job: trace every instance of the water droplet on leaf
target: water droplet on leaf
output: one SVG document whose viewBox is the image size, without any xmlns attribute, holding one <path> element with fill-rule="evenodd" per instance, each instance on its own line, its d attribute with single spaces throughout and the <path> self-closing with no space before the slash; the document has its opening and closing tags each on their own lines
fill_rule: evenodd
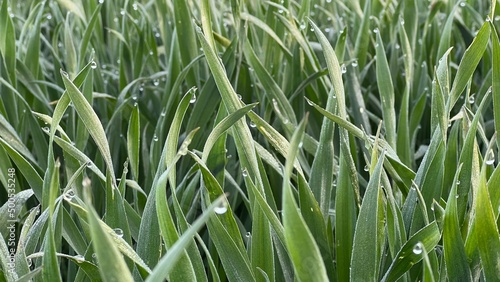
<svg viewBox="0 0 500 282">
<path fill-rule="evenodd" d="M 341 71 L 343 74 L 347 72 L 347 69 L 345 64 L 342 64 L 341 67 Z"/>
<path fill-rule="evenodd" d="M 84 256 L 80 255 L 76 255 L 75 257 L 74 255 L 74 259 L 75 259 L 77 263 L 81 263 L 85 262 L 85 260 Z"/>
<path fill-rule="evenodd" d="M 70 189 L 64 193 L 64 196 L 63 196 L 66 201 L 71 201 L 75 196 L 75 192 L 71 189 Z"/>
<path fill-rule="evenodd" d="M 113 230 L 118 237 L 122 238 L 124 233 L 123 234 L 123 230 L 119 228 L 117 228 L 113 229 Z"/>
<path fill-rule="evenodd" d="M 225 200 L 221 202 L 218 206 L 214 208 L 214 212 L 218 214 L 225 214 L 223 213 L 227 212 L 227 200 L 226 202 Z"/>
<path fill-rule="evenodd" d="M 421 254 L 423 251 L 423 247 L 422 243 L 418 242 L 420 243 L 417 243 L 413 249 L 413 253 L 417 255 Z"/>
</svg>

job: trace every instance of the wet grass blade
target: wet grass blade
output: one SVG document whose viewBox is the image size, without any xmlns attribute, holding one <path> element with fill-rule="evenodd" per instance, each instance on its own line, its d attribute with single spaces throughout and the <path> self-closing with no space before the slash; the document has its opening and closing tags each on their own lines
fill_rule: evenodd
<svg viewBox="0 0 500 282">
<path fill-rule="evenodd" d="M 92 137 L 96 143 L 100 151 L 112 178 L 112 185 L 116 187 L 116 182 L 112 159 L 108 143 L 104 129 L 101 122 L 89 103 L 80 91 L 70 79 L 67 73 L 61 70 L 61 74 L 69 96 L 74 105 L 74 107 Z"/>
<path fill-rule="evenodd" d="M 388 62 L 385 54 L 385 50 L 379 30 L 375 29 L 376 37 L 376 42 L 375 46 L 376 52 L 376 64 L 377 82 L 382 108 L 383 119 L 385 130 L 385 137 L 389 145 L 394 149 L 396 149 L 396 144 L 397 140 L 396 133 L 396 122 L 394 89 L 393 82 Z"/>
<path fill-rule="evenodd" d="M 223 201 L 226 201 L 225 196 L 221 196 L 209 206 L 205 210 L 201 216 L 190 226 L 168 251 L 166 255 L 159 261 L 157 265 L 153 270 L 150 276 L 145 281 L 159 281 L 167 278 L 181 256 L 183 252 L 192 241 L 193 237 L 197 232 L 209 219 L 214 214 L 214 210 L 218 207 L 220 207 Z"/>
<path fill-rule="evenodd" d="M 114 241 L 110 237 L 110 235 L 103 230 L 99 222 L 98 217 L 94 208 L 90 207 L 90 201 L 88 198 L 87 202 L 90 211 L 87 213 L 87 217 L 90 229 L 90 233 L 98 261 L 99 265 L 99 271 L 104 282 L 105 281 L 133 281 L 131 273 L 124 260 L 117 248 Z M 88 186 L 83 189 L 91 189 Z M 89 191 L 85 191 L 85 193 L 89 193 Z"/>
<path fill-rule="evenodd" d="M 306 118 L 300 124 L 292 137 L 290 148 L 285 169 L 283 188 L 283 204 L 284 215 L 283 219 L 284 225 L 284 230 L 286 245 L 294 267 L 297 280 L 304 281 L 312 280 L 317 281 L 327 281 L 327 277 L 326 270 L 324 265 L 317 245 L 302 216 L 298 211 L 298 207 L 293 196 L 289 181 L 292 173 L 293 163 L 297 155 L 299 143 L 301 142 L 304 132 L 306 122 Z"/>
<path fill-rule="evenodd" d="M 472 280 L 470 269 L 468 263 L 463 241 L 461 235 L 457 211 L 457 187 L 458 175 L 460 175 L 461 165 L 456 173 L 448 199 L 445 211 L 443 234 L 443 239 L 444 257 L 446 264 L 448 276 L 450 280 L 465 279 Z"/>
<path fill-rule="evenodd" d="M 489 41 L 491 29 L 489 23 L 485 22 L 478 32 L 471 45 L 466 50 L 458 68 L 457 73 L 453 82 L 452 87 L 450 91 L 450 96 L 447 102 L 447 107 L 449 113 L 457 101 L 462 92 L 465 88 L 469 80 L 474 72 L 486 49 L 487 45 Z"/>
<path fill-rule="evenodd" d="M 376 281 L 379 276 L 378 271 L 380 266 L 380 262 L 382 251 L 381 247 L 384 240 L 383 235 L 383 208 L 382 191 L 380 187 L 381 175 L 383 167 L 384 153 L 379 158 L 379 159 L 374 169 L 367 187 L 360 210 L 355 230 L 351 261 L 351 268 L 350 277 L 351 281 Z"/>
<path fill-rule="evenodd" d="M 400 277 L 414 265 L 422 259 L 422 254 L 423 250 L 432 250 L 439 241 L 441 235 L 436 222 L 433 222 L 426 226 L 413 235 L 403 246 L 394 259 L 390 267 L 381 281 L 395 281 Z"/>
</svg>

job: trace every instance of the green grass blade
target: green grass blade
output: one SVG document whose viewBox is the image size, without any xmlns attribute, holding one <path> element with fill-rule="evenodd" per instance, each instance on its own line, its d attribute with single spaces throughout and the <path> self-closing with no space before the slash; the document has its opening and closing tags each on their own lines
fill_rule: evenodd
<svg viewBox="0 0 500 282">
<path fill-rule="evenodd" d="M 453 82 L 452 87 L 450 91 L 450 96 L 447 102 L 447 107 L 449 113 L 457 101 L 462 92 L 465 88 L 472 75 L 475 70 L 485 51 L 489 41 L 491 29 L 489 23 L 485 22 L 478 32 L 471 45 L 466 50 L 458 68 L 457 73 Z"/>
<path fill-rule="evenodd" d="M 89 223 L 91 236 L 95 252 L 96 253 L 99 265 L 99 271 L 104 282 L 105 281 L 133 281 L 132 276 L 122 256 L 116 247 L 115 242 L 111 239 L 109 234 L 105 232 L 101 225 L 97 214 L 94 208 L 90 207 L 90 198 L 87 202 L 89 207 L 89 211 L 87 214 L 87 218 Z M 90 187 L 88 186 L 83 189 L 90 189 Z M 88 190 L 83 193 L 89 193 Z M 86 196 L 90 197 L 90 195 Z"/>
<path fill-rule="evenodd" d="M 140 142 L 140 118 L 139 107 L 134 107 L 131 115 L 128 127 L 127 134 L 127 151 L 130 162 L 132 173 L 134 179 L 139 179 Z"/>
<path fill-rule="evenodd" d="M 379 275 L 378 271 L 382 252 L 381 247 L 384 239 L 382 236 L 384 226 L 380 216 L 383 211 L 382 191 L 380 187 L 380 180 L 383 167 L 384 153 L 379 158 L 379 159 L 368 184 L 359 213 L 354 236 L 354 240 L 351 259 L 351 264 L 350 281 L 376 281 Z"/>
<path fill-rule="evenodd" d="M 440 239 L 441 235 L 436 222 L 432 222 L 413 235 L 404 245 L 395 257 L 395 258 L 390 267 L 383 277 L 382 281 L 395 281 L 415 264 L 423 258 L 422 254 L 423 250 L 432 250 L 436 246 Z"/>
<path fill-rule="evenodd" d="M 477 202 L 475 206 L 476 213 L 475 216 L 475 220 L 481 222 L 476 224 L 477 231 L 476 233 L 479 251 L 486 281 L 494 281 L 500 277 L 500 270 L 498 266 L 500 259 L 500 238 L 498 229 L 491 200 L 486 183 L 486 172 L 487 164 L 484 162 L 479 181 L 477 196 Z"/>
<path fill-rule="evenodd" d="M 311 170 L 311 176 L 309 184 L 320 206 L 321 211 L 326 220 L 330 207 L 333 177 L 332 171 L 333 169 L 334 150 L 333 146 L 334 130 L 334 122 L 325 117 L 323 120 L 321 133 L 319 139 L 319 144 L 315 156 Z M 326 111 L 333 113 L 338 106 L 338 113 L 342 119 L 346 120 L 346 112 L 345 99 L 340 66 L 336 55 L 328 40 L 318 27 L 311 21 L 311 24 L 319 41 L 320 41 L 328 68 L 329 74 L 333 87 L 329 93 L 326 107 Z"/>
<path fill-rule="evenodd" d="M 210 133 L 203 148 L 203 154 L 202 158 L 203 162 L 206 162 L 210 153 L 218 138 L 235 123 L 257 105 L 257 103 L 253 103 L 245 106 L 239 109 L 233 113 L 229 115 L 219 122 Z"/>
<path fill-rule="evenodd" d="M 101 122 L 89 103 L 80 91 L 70 79 L 67 73 L 61 70 L 62 77 L 69 96 L 74 105 L 74 107 L 84 124 L 96 143 L 100 151 L 112 178 L 112 185 L 116 187 L 116 182 L 112 159 L 108 143 L 104 129 Z"/>
<path fill-rule="evenodd" d="M 376 43 L 375 47 L 376 51 L 376 65 L 377 83 L 382 106 L 382 111 L 385 130 L 385 136 L 387 141 L 392 148 L 396 150 L 396 144 L 397 140 L 396 133 L 396 120 L 394 106 L 395 106 L 394 87 L 389 65 L 385 54 L 385 50 L 379 30 L 376 28 Z"/>
<path fill-rule="evenodd" d="M 446 265 L 449 281 L 456 281 L 462 279 L 472 280 L 470 269 L 468 263 L 463 241 L 461 235 L 457 211 L 457 201 L 456 197 L 457 193 L 457 186 L 458 176 L 460 173 L 461 167 L 460 165 L 456 173 L 448 199 L 445 211 L 443 234 L 443 239 L 444 257 Z"/>
<path fill-rule="evenodd" d="M 153 270 L 150 276 L 149 275 L 145 282 L 152 281 L 159 281 L 167 278 L 170 272 L 171 272 L 184 251 L 191 242 L 193 237 L 197 232 L 209 219 L 214 214 L 214 210 L 219 207 L 225 200 L 226 202 L 225 196 L 220 196 L 219 198 L 208 206 L 203 213 L 175 243 L 169 250 L 165 256 L 159 261 L 157 265 Z"/>
<path fill-rule="evenodd" d="M 318 247 L 302 216 L 298 211 L 298 207 L 293 197 L 292 191 L 289 182 L 292 173 L 293 163 L 297 155 L 299 143 L 300 143 L 304 134 L 306 119 L 300 123 L 291 140 L 291 147 L 287 159 L 284 178 L 283 189 L 283 208 L 284 212 L 283 219 L 286 245 L 294 267 L 296 276 L 299 281 L 324 281 L 328 280 L 325 267 L 322 261 L 321 255 Z"/>
<path fill-rule="evenodd" d="M 492 80 L 493 104 L 494 124 L 496 132 L 500 132 L 500 71 L 497 67 L 493 67 L 492 72 Z M 500 66 L 500 41 L 496 30 L 493 26 L 491 22 L 490 22 L 493 31 L 492 34 L 492 44 L 493 48 L 492 53 L 492 66 Z M 500 149 L 500 138 L 497 138 L 497 148 Z"/>
</svg>

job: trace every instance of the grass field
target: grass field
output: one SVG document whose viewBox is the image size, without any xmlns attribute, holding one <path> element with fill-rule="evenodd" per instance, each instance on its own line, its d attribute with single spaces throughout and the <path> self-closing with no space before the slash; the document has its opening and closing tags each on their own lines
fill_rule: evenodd
<svg viewBox="0 0 500 282">
<path fill-rule="evenodd" d="M 416 0 L 271 0 L 139 0 L 0 0 L 0 235 L 0 281 L 438 281 L 498 281 L 500 274 L 500 170 L 498 166 L 500 119 L 500 11 L 496 1 Z"/>
</svg>

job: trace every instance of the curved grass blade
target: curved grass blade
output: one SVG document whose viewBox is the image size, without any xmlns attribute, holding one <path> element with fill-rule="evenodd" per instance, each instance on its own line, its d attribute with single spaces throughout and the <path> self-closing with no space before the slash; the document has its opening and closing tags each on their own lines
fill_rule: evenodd
<svg viewBox="0 0 500 282">
<path fill-rule="evenodd" d="M 333 177 L 332 173 L 333 169 L 334 151 L 333 145 L 334 131 L 335 126 L 333 121 L 325 117 L 322 123 L 318 146 L 312 166 L 309 184 L 320 206 L 321 211 L 326 221 L 330 207 Z M 334 113 L 336 108 L 338 108 L 338 113 L 342 119 L 346 119 L 346 115 L 345 97 L 340 66 L 336 55 L 328 40 L 318 27 L 311 21 L 310 22 L 317 37 L 321 44 L 327 65 L 331 82 L 333 86 L 329 93 L 326 108 L 327 112 Z"/>
<path fill-rule="evenodd" d="M 169 249 L 166 254 L 158 263 L 146 280 L 146 282 L 153 281 L 160 281 L 166 279 L 177 264 L 177 262 L 185 250 L 192 241 L 192 239 L 201 228 L 210 218 L 214 214 L 214 210 L 218 207 L 220 207 L 224 200 L 226 202 L 225 196 L 221 196 L 211 204 L 211 205 L 207 207 L 203 213 L 183 234 Z"/>
<path fill-rule="evenodd" d="M 395 281 L 411 268 L 415 264 L 419 262 L 423 258 L 422 254 L 423 250 L 432 250 L 436 246 L 440 239 L 441 235 L 436 222 L 434 221 L 417 232 L 406 242 L 398 253 L 387 271 L 381 281 Z"/>
<path fill-rule="evenodd" d="M 207 139 L 203 149 L 203 153 L 202 158 L 203 162 L 206 162 L 212 148 L 215 144 L 217 140 L 220 136 L 222 134 L 228 129 L 236 122 L 255 107 L 259 103 L 254 103 L 245 106 L 232 113 L 220 121 L 214 128 L 210 133 L 209 137 Z"/>
<path fill-rule="evenodd" d="M 92 107 L 80 91 L 70 79 L 67 73 L 61 70 L 62 77 L 69 96 L 74 105 L 74 107 L 99 149 L 110 173 L 113 187 L 116 187 L 116 180 L 109 146 L 104 129 L 97 115 L 92 108 Z"/>
<path fill-rule="evenodd" d="M 493 48 L 492 55 L 492 66 L 494 66 L 492 69 L 492 84 L 493 100 L 493 104 L 494 124 L 496 132 L 500 132 L 500 69 L 496 67 L 500 65 L 500 41 L 496 30 L 491 22 L 490 23 L 491 27 L 493 31 L 492 34 L 492 44 Z M 496 139 L 497 144 L 497 148 L 500 149 L 500 138 Z"/>
<path fill-rule="evenodd" d="M 486 183 L 486 173 L 487 164 L 484 162 L 480 177 L 477 195 L 477 203 L 475 207 L 476 212 L 475 217 L 475 221 L 481 221 L 476 223 L 476 232 L 478 247 L 485 278 L 485 281 L 496 281 L 500 275 L 500 269 L 498 265 L 500 261 L 500 237 L 491 200 Z"/>
<path fill-rule="evenodd" d="M 480 61 L 485 51 L 489 41 L 491 29 L 489 23 L 485 22 L 478 32 L 471 45 L 466 50 L 458 68 L 457 73 L 453 82 L 452 87 L 450 91 L 450 95 L 446 105 L 449 113 L 457 101 L 462 92 L 465 88 L 472 75 Z"/>
</svg>

